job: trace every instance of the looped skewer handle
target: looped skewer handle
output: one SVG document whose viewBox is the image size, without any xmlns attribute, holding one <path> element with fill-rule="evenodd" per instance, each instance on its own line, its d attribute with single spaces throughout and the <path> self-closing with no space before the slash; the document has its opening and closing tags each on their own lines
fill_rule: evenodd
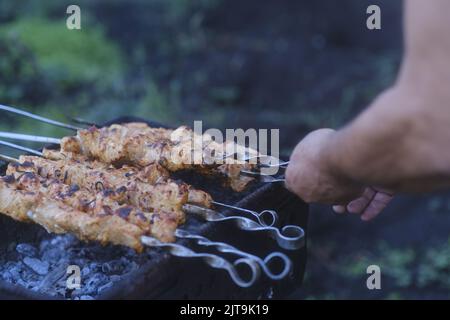
<svg viewBox="0 0 450 320">
<path fill-rule="evenodd" d="M 262 226 L 250 219 L 239 216 L 225 216 L 222 214 L 213 210 L 189 204 L 183 205 L 183 208 L 186 212 L 191 213 L 207 221 L 214 222 L 233 221 L 239 229 L 252 232 L 264 232 L 276 241 L 280 247 L 289 250 L 296 250 L 300 248 L 304 245 L 304 231 L 301 227 L 294 225 L 286 225 L 280 230 L 274 227 Z"/>
<path fill-rule="evenodd" d="M 233 246 L 227 243 L 219 242 L 212 241 L 202 236 L 195 234 L 193 234 L 185 230 L 177 229 L 174 235 L 178 238 L 190 239 L 195 241 L 198 245 L 211 247 L 215 247 L 219 251 L 224 253 L 228 253 L 236 255 L 256 261 L 260 266 L 264 272 L 270 279 L 275 280 L 280 280 L 287 276 L 292 269 L 292 263 L 290 259 L 284 254 L 279 252 L 273 252 L 264 258 L 264 260 L 257 256 L 240 250 Z M 280 260 L 284 267 L 279 272 L 270 270 L 270 265 L 275 265 L 274 260 Z"/>
<path fill-rule="evenodd" d="M 279 217 L 276 211 L 267 209 L 260 212 L 255 211 L 243 208 L 230 205 L 214 201 L 211 202 L 215 205 L 216 205 L 235 210 L 251 214 L 252 215 L 256 218 L 259 224 L 263 226 L 275 226 L 278 222 Z"/>
<path fill-rule="evenodd" d="M 186 258 L 201 258 L 210 266 L 217 269 L 222 269 L 226 270 L 236 285 L 246 288 L 251 286 L 256 282 L 260 275 L 260 269 L 258 264 L 253 260 L 246 258 L 239 259 L 232 263 L 217 255 L 205 253 L 198 253 L 184 246 L 173 243 L 165 243 L 160 241 L 155 238 L 146 236 L 142 236 L 141 241 L 145 246 L 164 248 L 168 249 L 171 255 Z M 245 280 L 238 274 L 237 267 L 241 265 L 245 265 L 251 269 L 251 276 L 250 280 Z"/>
</svg>

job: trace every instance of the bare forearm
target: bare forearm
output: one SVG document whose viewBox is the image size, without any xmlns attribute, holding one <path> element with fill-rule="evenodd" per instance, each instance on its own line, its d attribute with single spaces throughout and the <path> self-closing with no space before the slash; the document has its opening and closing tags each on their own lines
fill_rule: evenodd
<svg viewBox="0 0 450 320">
<path fill-rule="evenodd" d="M 450 52 L 450 21 L 447 16 L 450 11 L 450 1 L 444 0 L 423 1 L 419 0 L 407 0 L 405 11 L 405 52 L 403 64 L 395 86 L 378 97 L 370 107 L 350 124 L 335 134 L 328 145 L 328 150 L 324 150 L 324 161 L 328 161 L 336 173 L 368 185 L 376 185 L 392 189 L 409 191 L 424 190 L 450 185 L 450 91 L 448 87 L 450 80 L 450 66 L 449 62 Z"/>
<path fill-rule="evenodd" d="M 442 103 L 441 98 L 437 96 L 427 97 L 418 95 L 407 88 L 395 87 L 381 95 L 369 108 L 352 123 L 335 134 L 324 149 L 324 158 L 338 175 L 351 179 L 366 185 L 373 185 L 399 191 L 424 191 L 445 185 L 450 185 L 450 124 L 450 118 L 446 115 L 436 116 L 432 114 L 428 114 L 422 106 Z"/>
</svg>

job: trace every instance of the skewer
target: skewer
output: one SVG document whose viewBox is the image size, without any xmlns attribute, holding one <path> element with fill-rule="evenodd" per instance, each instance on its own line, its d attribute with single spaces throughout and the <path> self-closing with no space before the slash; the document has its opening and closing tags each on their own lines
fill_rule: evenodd
<svg viewBox="0 0 450 320">
<path fill-rule="evenodd" d="M 247 154 L 245 156 L 241 156 L 239 153 L 235 152 L 235 153 L 228 154 L 223 156 L 222 160 L 224 161 L 228 158 L 233 158 L 240 161 L 251 162 L 251 161 L 256 160 L 256 165 L 260 168 L 264 168 L 277 167 L 285 169 L 289 165 L 289 161 L 284 161 L 280 162 L 280 160 L 272 156 L 266 155 L 261 155 L 251 156 Z M 272 160 L 275 160 L 275 163 L 272 163 Z M 264 158 L 266 161 L 263 162 Z"/>
<path fill-rule="evenodd" d="M 263 226 L 275 226 L 277 223 L 279 218 L 277 212 L 273 210 L 267 210 L 267 209 L 260 212 L 258 212 L 251 210 L 234 206 L 222 203 L 216 201 L 212 201 L 213 204 L 235 210 L 251 214 L 252 215 L 257 219 L 258 223 L 262 225 Z"/>
<path fill-rule="evenodd" d="M 229 253 L 234 253 L 242 257 L 232 264 L 219 256 L 210 254 L 197 253 L 180 245 L 176 245 L 178 250 L 178 256 L 195 257 L 204 257 L 210 265 L 216 268 L 226 269 L 236 284 L 243 287 L 251 286 L 259 276 L 260 272 L 258 261 L 245 253 L 236 249 Z M 90 231 L 83 231 L 81 222 L 88 217 L 95 220 L 88 220 L 88 227 L 92 222 L 99 223 L 99 220 L 90 217 L 88 213 L 79 212 L 80 216 L 76 220 L 72 226 L 67 227 L 60 212 L 55 214 L 48 219 L 46 210 L 39 211 L 35 211 L 31 208 L 29 209 L 25 206 L 24 208 L 20 208 L 15 215 L 10 211 L 8 215 L 20 221 L 26 221 L 24 214 L 32 221 L 42 226 L 50 232 L 62 233 L 73 232 L 81 239 L 88 239 L 105 241 L 105 237 L 108 233 L 100 229 L 100 233 L 96 234 L 91 233 L 92 229 L 85 229 Z M 127 236 L 116 238 L 116 244 L 127 245 L 136 248 L 129 237 L 137 236 L 136 241 L 140 242 L 139 228 L 129 225 L 134 227 Z M 247 265 L 251 271 L 251 279 L 247 280 L 240 276 L 236 267 L 242 264 Z M 218 246 L 220 245 L 227 246 L 223 243 L 217 243 L 204 238 L 200 245 L 207 246 Z M 163 243 L 159 240 L 153 239 L 153 243 L 157 243 L 164 247 L 173 247 L 175 245 Z M 58 201 L 52 203 L 49 208 L 58 207 Z M 109 220 L 104 220 L 105 226 L 112 222 Z M 35 199 L 32 203 L 39 203 L 39 199 Z M 9 210 L 17 210 L 13 205 Z M 112 229 L 120 232 L 120 229 Z M 72 214 L 77 212 L 76 208 Z M 182 233 L 180 237 L 187 233 Z M 63 205 L 62 210 L 65 212 Z M 4 193 L 3 198 L 6 199 Z"/>
<path fill-rule="evenodd" d="M 40 152 L 33 149 L 28 148 L 18 145 L 4 141 L 0 140 L 0 145 L 2 145 L 13 148 L 18 150 L 27 152 L 31 154 L 33 154 L 38 156 L 42 156 L 44 155 Z"/>
<path fill-rule="evenodd" d="M 62 139 L 48 137 L 32 135 L 14 133 L 6 132 L 0 132 L 0 138 L 6 138 L 14 140 L 28 141 L 35 142 L 39 142 L 51 144 L 60 144 L 61 140 Z"/>
<path fill-rule="evenodd" d="M 78 117 L 72 117 L 70 120 L 75 123 L 80 124 L 91 126 L 97 126 L 99 125 L 95 123 Z"/>
<path fill-rule="evenodd" d="M 236 221 L 239 228 L 248 231 L 264 231 L 277 241 L 278 244 L 283 248 L 293 250 L 300 248 L 302 244 L 304 232 L 302 228 L 294 225 L 289 225 L 284 227 L 280 230 L 271 226 L 262 226 L 252 220 L 239 216 L 226 216 L 213 210 L 189 204 L 183 205 L 183 211 L 199 215 L 205 220 L 218 222 L 232 220 Z M 220 203 L 222 205 L 229 208 L 241 210 L 247 210 L 245 209 Z M 7 159 L 18 162 L 18 160 L 4 155 L 3 159 Z M 268 210 L 269 214 L 273 214 L 273 217 L 277 217 L 276 212 Z M 247 211 L 258 216 L 258 213 L 251 210 Z"/>
<path fill-rule="evenodd" d="M 210 266 L 217 269 L 222 269 L 226 270 L 234 282 L 238 286 L 246 288 L 251 286 L 258 280 L 260 273 L 260 268 L 258 264 L 254 259 L 244 258 L 240 258 L 232 263 L 217 255 L 206 253 L 198 253 L 184 246 L 174 243 L 164 243 L 152 237 L 142 236 L 141 241 L 145 246 L 164 248 L 169 250 L 170 254 L 174 256 L 186 258 L 201 258 Z M 244 280 L 236 269 L 241 265 L 245 265 L 250 268 L 251 276 L 249 280 Z"/>
<path fill-rule="evenodd" d="M 235 247 L 223 242 L 214 242 L 202 236 L 190 233 L 187 231 L 181 229 L 177 229 L 175 235 L 175 236 L 179 238 L 190 239 L 194 240 L 199 245 L 216 247 L 218 251 L 225 253 L 229 253 L 233 254 L 256 261 L 260 266 L 264 272 L 270 279 L 275 280 L 280 280 L 287 276 L 291 272 L 292 268 L 292 263 L 290 259 L 284 254 L 279 252 L 273 252 L 268 255 L 263 259 L 259 257 L 240 250 Z M 272 261 L 277 259 L 281 260 L 284 266 L 280 272 L 272 271 L 269 266 L 270 266 Z"/>
<path fill-rule="evenodd" d="M 217 263 L 221 261 L 221 265 L 228 270 L 234 282 L 240 286 L 246 287 L 252 285 L 259 276 L 260 270 L 256 259 L 251 260 L 251 256 L 246 253 L 235 248 L 235 250 L 231 252 L 242 257 L 233 264 L 227 263 L 222 257 L 215 255 L 209 255 L 210 259 L 214 258 Z M 27 209 L 26 215 L 29 219 L 44 227 L 50 232 L 65 233 L 73 231 L 82 239 L 92 239 L 104 241 L 104 236 L 108 233 L 104 233 L 95 235 L 87 233 L 80 228 L 82 220 L 77 220 L 74 225 L 77 226 L 72 229 L 71 227 L 66 228 L 60 213 L 56 214 L 55 218 L 48 220 L 44 214 L 36 212 L 32 209 L 28 210 L 27 207 L 20 209 L 17 216 L 11 215 L 11 211 L 7 211 L 11 217 L 18 219 L 20 217 L 19 221 L 26 221 L 23 218 L 23 211 L 21 217 L 20 212 L 20 210 Z M 250 281 L 248 281 L 242 278 L 235 269 L 231 268 L 239 265 L 240 264 L 245 264 L 249 266 L 252 272 Z M 208 246 L 225 246 L 228 244 L 222 243 L 216 243 L 204 237 L 203 242 L 199 245 Z M 132 246 L 129 238 L 117 238 L 121 239 L 115 244 L 119 244 Z M 194 252 L 186 247 L 184 251 L 194 253 L 196 257 L 203 255 Z M 185 232 L 178 235 L 179 238 L 185 235 L 195 236 L 187 232 Z M 83 217 L 90 214 L 79 212 L 79 218 L 83 219 Z M 135 236 L 139 229 L 137 228 L 130 234 Z M 39 199 L 35 199 L 33 203 L 38 203 Z M 108 221 L 102 221 L 106 224 L 112 221 L 106 220 Z M 53 202 L 53 206 L 59 202 L 57 201 Z M 10 210 L 16 210 L 13 205 Z M 257 270 L 253 264 L 257 264 L 258 268 Z M 140 239 L 140 235 L 138 234 L 136 239 Z M 114 229 L 117 231 L 120 233 L 120 229 Z M 168 243 L 163 246 L 170 246 Z M 87 225 L 93 221 L 92 219 Z M 95 223 L 99 223 L 98 219 Z M 130 225 L 130 227 L 134 227 L 134 225 Z"/>
<path fill-rule="evenodd" d="M 11 162 L 15 163 L 19 163 L 19 160 L 5 155 L 0 154 L 0 160 L 1 160 L 8 163 Z"/>
<path fill-rule="evenodd" d="M 304 231 L 301 227 L 294 225 L 286 225 L 281 230 L 274 227 L 262 226 L 250 219 L 239 216 L 226 216 L 216 211 L 198 206 L 186 204 L 182 208 L 187 212 L 193 214 L 206 221 L 214 222 L 233 221 L 239 229 L 251 232 L 263 232 L 275 240 L 280 247 L 289 250 L 296 250 L 300 248 L 304 245 Z"/>
<path fill-rule="evenodd" d="M 280 183 L 285 183 L 285 179 L 283 178 L 278 178 L 271 175 L 260 173 L 262 172 L 257 172 L 245 170 L 241 170 L 240 173 L 244 176 L 246 176 L 259 179 L 258 180 L 258 181 L 266 183 L 277 183 L 282 182 Z"/>
<path fill-rule="evenodd" d="M 68 129 L 76 131 L 83 129 L 79 127 L 57 121 L 47 118 L 25 111 L 10 106 L 2 105 L 0 103 L 0 109 L 5 111 L 14 113 L 28 117 L 45 123 Z M 275 167 L 286 168 L 290 161 L 284 162 L 279 162 L 272 164 L 270 159 L 273 159 L 273 157 L 265 155 L 261 155 L 251 156 L 247 155 L 240 159 L 243 161 L 249 161 L 254 159 L 258 159 L 258 167 Z M 222 160 L 232 157 L 239 157 L 239 154 L 235 153 L 227 154 L 223 156 Z M 74 121 L 79 123 L 88 124 L 90 125 L 95 124 L 84 120 L 75 118 Z M 265 164 L 260 162 L 260 160 L 265 158 L 269 158 L 270 162 Z M 262 182 L 280 182 L 278 181 L 271 181 L 267 179 L 262 179 Z M 54 138 L 48 138 L 51 139 L 56 139 Z M 34 140 L 28 140 L 31 141 L 36 141 Z"/>
<path fill-rule="evenodd" d="M 51 143 L 60 144 L 61 140 L 57 138 L 40 136 L 24 134 L 20 134 L 5 132 L 0 132 L 0 138 L 8 138 L 13 140 L 26 141 L 36 142 Z M 267 183 L 274 183 L 285 182 L 285 179 L 279 178 L 256 171 L 241 170 L 240 173 L 245 176 L 248 176 L 253 178 L 257 178 L 260 182 Z M 24 148 L 19 146 L 17 149 L 34 154 L 35 155 L 42 156 L 42 153 L 34 150 L 30 151 L 32 149 L 18 149 L 20 148 Z M 3 142 L 3 144 L 10 146 L 14 145 L 7 142 Z M 288 164 L 288 161 L 283 163 Z"/>
<path fill-rule="evenodd" d="M 272 210 L 265 210 L 258 212 L 251 210 L 235 206 L 230 205 L 215 201 L 212 201 L 213 204 L 235 210 L 251 214 L 257 219 L 258 223 L 262 226 L 273 226 L 277 224 L 278 220 L 278 215 L 276 211 Z M 42 157 L 44 153 L 32 149 L 26 148 L 16 144 L 7 142 L 0 140 L 0 145 L 3 144 L 9 147 L 20 150 L 28 152 Z M 5 155 L 1 155 L 4 161 L 19 162 L 19 160 Z"/>
<path fill-rule="evenodd" d="M 64 128 L 77 131 L 78 130 L 82 129 L 82 128 L 50 119 L 37 115 L 33 114 L 29 112 L 25 111 L 12 107 L 0 104 L 0 110 L 2 110 L 13 113 L 17 114 L 37 120 L 45 123 Z"/>
</svg>

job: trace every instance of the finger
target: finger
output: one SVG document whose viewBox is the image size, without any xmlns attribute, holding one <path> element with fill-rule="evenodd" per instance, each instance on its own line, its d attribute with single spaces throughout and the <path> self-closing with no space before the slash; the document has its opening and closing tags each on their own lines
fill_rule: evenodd
<svg viewBox="0 0 450 320">
<path fill-rule="evenodd" d="M 347 206 L 347 211 L 351 213 L 361 214 L 367 207 L 374 197 L 376 193 L 376 191 L 369 187 L 364 190 L 364 194 L 360 197 L 350 202 Z"/>
<path fill-rule="evenodd" d="M 336 205 L 332 206 L 332 208 L 335 213 L 342 214 L 346 212 L 346 207 L 343 205 Z"/>
<path fill-rule="evenodd" d="M 371 220 L 372 219 L 378 215 L 388 204 L 391 200 L 392 200 L 393 196 L 383 192 L 377 192 L 372 200 L 364 211 L 361 217 L 362 220 L 367 221 Z"/>
</svg>

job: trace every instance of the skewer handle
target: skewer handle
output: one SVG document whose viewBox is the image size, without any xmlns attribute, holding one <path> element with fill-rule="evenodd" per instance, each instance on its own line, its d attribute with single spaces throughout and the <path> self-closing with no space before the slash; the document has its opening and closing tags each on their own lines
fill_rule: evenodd
<svg viewBox="0 0 450 320">
<path fill-rule="evenodd" d="M 204 220 L 212 222 L 216 222 L 233 221 L 238 228 L 245 231 L 256 232 L 264 232 L 269 236 L 274 239 L 281 248 L 288 250 L 296 250 L 304 246 L 305 240 L 305 235 L 304 231 L 301 227 L 294 225 L 287 225 L 280 229 L 273 227 L 264 227 L 253 221 L 247 218 L 239 216 L 225 216 L 222 214 L 213 210 L 189 204 L 187 204 L 182 207 L 186 212 L 194 214 Z"/>
<path fill-rule="evenodd" d="M 251 210 L 226 204 L 215 201 L 212 201 L 213 204 L 216 205 L 243 212 L 248 213 L 252 215 L 257 219 L 258 223 L 262 226 L 275 226 L 278 222 L 279 217 L 278 216 L 277 212 L 273 210 L 264 210 L 260 212 L 258 212 Z"/>
<path fill-rule="evenodd" d="M 253 260 L 258 263 L 264 272 L 270 279 L 275 280 L 280 280 L 287 276 L 291 272 L 292 268 L 292 263 L 290 259 L 284 254 L 279 252 L 273 252 L 267 256 L 264 260 L 259 257 L 249 253 L 242 251 L 231 245 L 223 242 L 218 242 L 212 241 L 202 236 L 195 234 L 193 234 L 185 230 L 177 229 L 175 235 L 179 238 L 190 239 L 195 241 L 198 245 L 210 247 L 215 247 L 219 251 L 224 253 L 228 253 L 236 255 Z M 283 266 L 279 272 L 270 270 L 270 266 L 272 265 L 273 260 L 279 260 Z"/>
<path fill-rule="evenodd" d="M 189 258 L 200 258 L 206 262 L 210 266 L 217 269 L 222 269 L 226 270 L 236 285 L 246 288 L 251 286 L 256 282 L 260 275 L 260 269 L 258 264 L 253 260 L 246 258 L 239 259 L 232 263 L 217 255 L 205 253 L 198 253 L 184 246 L 173 243 L 165 243 L 160 241 L 155 238 L 146 236 L 142 236 L 141 241 L 145 246 L 164 248 L 168 249 L 171 255 L 178 257 Z M 250 268 L 251 274 L 251 278 L 246 281 L 238 274 L 237 267 L 241 265 L 245 265 Z"/>
</svg>

